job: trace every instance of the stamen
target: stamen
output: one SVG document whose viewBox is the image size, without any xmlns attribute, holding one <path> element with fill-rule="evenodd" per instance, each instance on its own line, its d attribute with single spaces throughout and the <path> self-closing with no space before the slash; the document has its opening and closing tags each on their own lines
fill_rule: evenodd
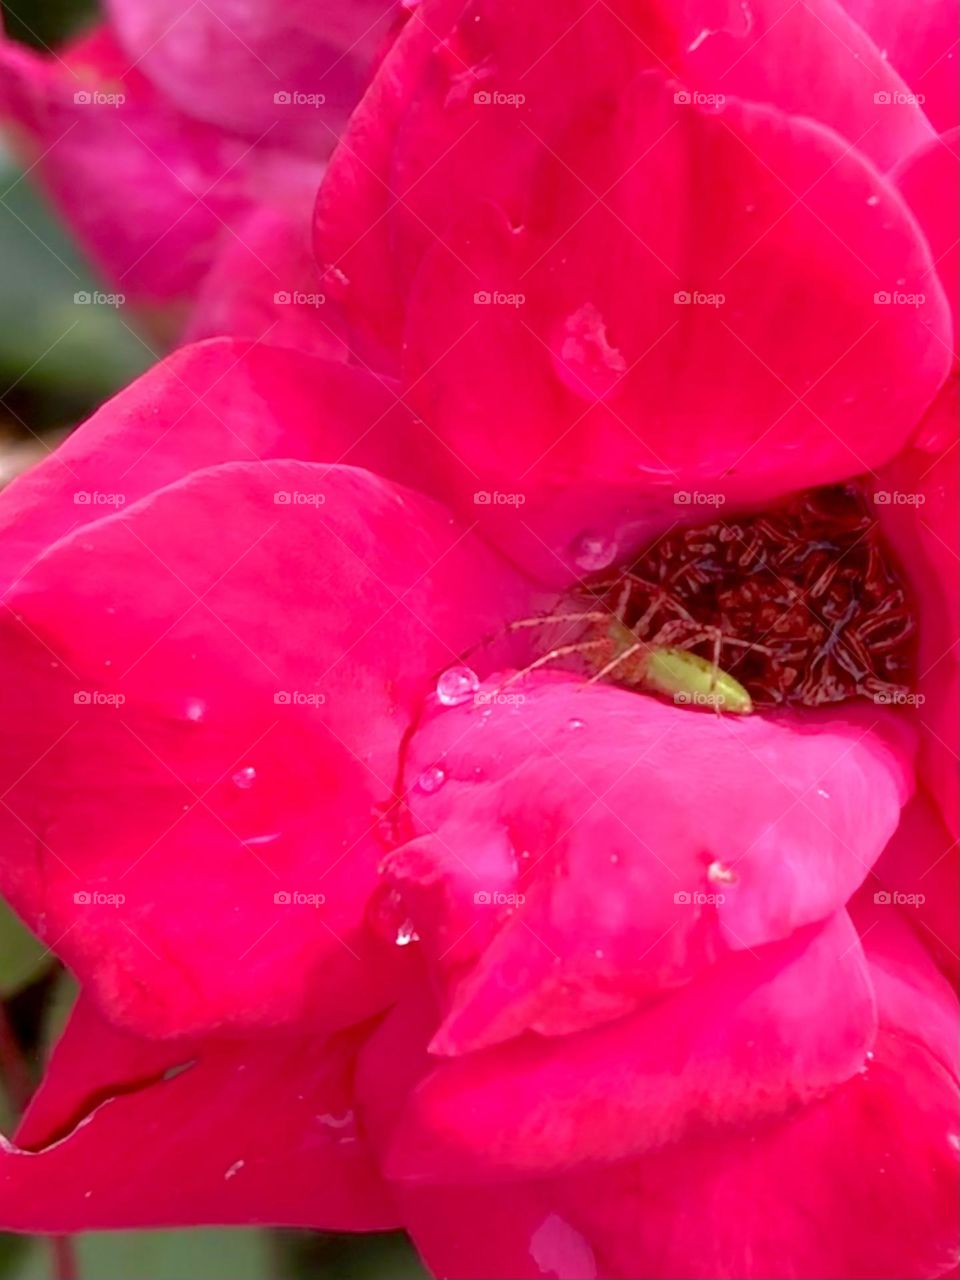
<svg viewBox="0 0 960 1280">
<path fill-rule="evenodd" d="M 698 527 L 678 528 L 655 542 L 629 567 L 600 576 L 576 593 L 614 610 L 633 641 L 685 651 L 732 681 L 731 698 L 736 701 L 735 685 L 757 707 L 797 703 L 812 707 L 856 697 L 890 700 L 909 689 L 914 659 L 915 625 L 905 591 L 876 522 L 856 485 L 840 485 L 807 491 L 764 513 Z"/>
</svg>

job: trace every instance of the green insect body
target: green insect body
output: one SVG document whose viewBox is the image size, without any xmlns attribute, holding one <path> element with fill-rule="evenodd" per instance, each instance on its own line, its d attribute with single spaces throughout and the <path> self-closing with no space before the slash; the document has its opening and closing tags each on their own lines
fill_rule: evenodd
<svg viewBox="0 0 960 1280">
<path fill-rule="evenodd" d="M 719 711 L 737 714 L 749 714 L 753 709 L 751 695 L 733 676 L 702 656 L 677 647 L 648 645 L 638 640 L 635 634 L 621 622 L 615 620 L 608 631 L 615 648 L 615 656 L 605 669 L 615 676 L 619 683 L 671 698 L 680 705 L 711 707 Z"/>
</svg>

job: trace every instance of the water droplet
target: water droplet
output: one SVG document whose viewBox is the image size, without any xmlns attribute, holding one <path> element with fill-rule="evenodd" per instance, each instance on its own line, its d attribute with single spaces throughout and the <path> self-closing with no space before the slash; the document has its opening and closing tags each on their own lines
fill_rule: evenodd
<svg viewBox="0 0 960 1280">
<path fill-rule="evenodd" d="M 245 766 L 232 775 L 232 783 L 241 790 L 249 790 L 253 785 L 257 777 L 256 770 L 253 766 Z"/>
<path fill-rule="evenodd" d="M 879 204 L 880 200 L 878 195 L 875 194 L 868 197 L 866 201 L 868 206 L 875 206 Z"/>
<path fill-rule="evenodd" d="M 721 883 L 728 884 L 736 881 L 736 875 L 732 870 L 726 867 L 719 861 L 716 861 L 711 862 L 707 869 L 707 877 L 713 883 Z"/>
<path fill-rule="evenodd" d="M 446 771 L 439 765 L 433 765 L 424 770 L 419 776 L 417 784 L 420 790 L 427 794 L 433 794 L 442 787 L 446 779 Z"/>
<path fill-rule="evenodd" d="M 245 1160 L 241 1159 L 234 1162 L 226 1171 L 224 1176 L 225 1180 L 229 1180 L 235 1176 L 245 1165 Z"/>
<path fill-rule="evenodd" d="M 395 938 L 395 944 L 398 946 L 406 946 L 413 942 L 419 941 L 419 936 L 416 931 L 411 920 L 407 919 L 398 928 Z"/>
<path fill-rule="evenodd" d="M 568 1222 L 552 1212 L 544 1220 L 531 1237 L 529 1248 L 530 1254 L 544 1276 L 576 1275 L 584 1280 L 596 1280 L 598 1269 L 596 1259 L 589 1241 Z"/>
<path fill-rule="evenodd" d="M 585 723 L 582 719 L 574 718 L 570 720 L 569 719 L 567 727 L 574 731 L 582 729 L 585 727 Z"/>
<path fill-rule="evenodd" d="M 479 687 L 479 678 L 473 670 L 465 666 L 453 666 L 442 673 L 437 682 L 436 691 L 438 699 L 442 705 L 450 707 L 460 705 L 473 697 Z"/>
<path fill-rule="evenodd" d="M 199 722 L 203 719 L 206 708 L 205 703 L 199 699 L 195 699 L 190 701 L 187 705 L 185 713 L 186 719 L 195 723 Z"/>
<path fill-rule="evenodd" d="M 824 789 L 818 787 L 817 794 L 823 798 L 828 799 L 830 798 L 830 793 Z"/>
<path fill-rule="evenodd" d="M 574 563 L 580 568 L 588 572 L 595 572 L 608 567 L 615 560 L 618 549 L 615 541 L 605 535 L 586 531 L 577 541 L 573 549 Z"/>
</svg>

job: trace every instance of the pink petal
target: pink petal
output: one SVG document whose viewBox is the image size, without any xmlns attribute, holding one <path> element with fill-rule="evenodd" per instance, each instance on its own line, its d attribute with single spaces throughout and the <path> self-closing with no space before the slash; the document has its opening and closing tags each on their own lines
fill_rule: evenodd
<svg viewBox="0 0 960 1280">
<path fill-rule="evenodd" d="M 253 211 L 243 226 L 240 239 L 225 245 L 200 288 L 185 337 L 188 342 L 223 335 L 247 338 L 339 360 L 346 359 L 346 349 L 338 328 L 335 303 L 327 297 L 321 273 L 314 258 L 309 233 L 309 218 L 264 208 Z"/>
<path fill-rule="evenodd" d="M 933 133 L 919 106 L 901 102 L 907 87 L 868 37 L 833 0 L 814 0 L 798 7 L 787 0 L 756 0 L 749 6 L 719 2 L 596 5 L 577 0 L 522 10 L 500 0 L 482 0 L 464 5 L 448 0 L 427 0 L 418 6 L 361 104 L 330 167 L 318 205 L 318 241 L 322 260 L 336 267 L 356 329 L 355 340 L 368 356 L 377 351 L 386 365 L 399 351 L 403 303 L 415 270 L 427 250 L 435 248 L 452 268 L 459 251 L 446 248 L 453 220 L 485 198 L 503 205 L 515 226 L 523 223 L 532 206 L 528 185 L 540 158 L 557 148 L 568 126 L 579 120 L 599 136 L 603 110 L 641 69 L 664 71 L 698 91 L 754 99 L 827 125 L 884 167 L 926 142 Z M 518 105 L 499 105 L 489 99 L 494 92 L 524 98 Z M 880 108 L 873 99 L 880 92 L 893 100 Z"/>
<path fill-rule="evenodd" d="M 476 211 L 449 242 L 426 253 L 409 313 L 408 371 L 421 414 L 449 446 L 437 461 L 471 510 L 474 490 L 518 491 L 526 497 L 522 521 L 540 535 L 540 571 L 575 573 L 576 535 L 594 525 L 624 549 L 676 517 L 676 493 L 700 490 L 729 503 L 758 504 L 801 487 L 833 481 L 882 464 L 906 443 L 949 368 L 949 317 L 929 252 L 899 195 L 862 157 L 818 125 L 730 99 L 719 114 L 673 100 L 676 86 L 646 75 L 599 126 L 568 138 L 539 173 L 530 211 L 519 221 L 488 207 Z M 885 288 L 923 294 L 921 307 L 879 304 Z M 505 432 L 499 407 L 506 401 L 525 430 Z M 514 551 L 523 532 L 500 527 L 495 532 Z M 500 301 L 476 305 L 477 288 Z"/>
<path fill-rule="evenodd" d="M 902 924 L 894 938 L 879 929 L 865 935 L 878 995 L 882 1033 L 868 1069 L 824 1100 L 799 1110 L 791 1119 L 708 1142 L 681 1144 L 657 1156 L 558 1184 L 557 1210 L 593 1243 L 603 1275 L 614 1277 L 734 1276 L 746 1280 L 769 1276 L 886 1278 L 939 1276 L 957 1262 L 957 1134 L 956 1067 L 942 1064 L 940 1027 L 956 1026 L 956 998 Z M 955 1029 L 949 1046 L 955 1056 Z"/>
<path fill-rule="evenodd" d="M 873 993 L 855 930 L 843 911 L 823 925 L 802 930 L 788 940 L 720 960 L 697 981 L 636 1014 L 591 1031 L 555 1040 L 530 1037 L 435 1068 L 415 1089 L 394 1139 L 387 1172 L 398 1179 L 430 1182 L 545 1174 L 596 1162 L 607 1163 L 651 1151 L 677 1141 L 708 1137 L 718 1129 L 779 1115 L 817 1098 L 861 1069 L 876 1032 Z"/>
<path fill-rule="evenodd" d="M 186 1225 L 266 1223 L 365 1231 L 396 1227 L 396 1214 L 353 1117 L 352 1077 L 357 1037 L 342 1035 L 331 1040 L 302 1037 L 159 1042 L 137 1040 L 105 1024 L 88 1000 L 81 999 L 53 1056 L 45 1078 L 12 1143 L 0 1138 L 0 1220 L 5 1229 L 40 1232 Z"/>
<path fill-rule="evenodd" d="M 868 887 L 876 901 L 900 908 L 902 914 L 949 977 L 955 981 L 960 963 L 960 924 L 957 913 L 958 849 L 956 837 L 944 825 L 933 802 L 922 793 L 913 799 L 903 812 L 899 826 L 875 867 L 875 879 Z"/>
<path fill-rule="evenodd" d="M 955 343 L 958 329 L 958 275 L 960 267 L 956 229 L 960 214 L 958 189 L 958 150 L 960 146 L 960 132 L 956 128 L 930 142 L 923 148 L 909 155 L 894 172 L 893 177 L 920 224 L 927 238 L 941 284 L 953 309 Z"/>
<path fill-rule="evenodd" d="M 49 458 L 6 488 L 0 505 L 0 576 L 9 583 L 52 542 L 72 530 L 142 498 L 196 470 L 223 462 L 294 458 L 369 467 L 388 477 L 414 483 L 417 475 L 410 465 L 409 413 L 387 385 L 359 371 L 251 343 L 220 340 L 179 349 L 113 398 Z"/>
<path fill-rule="evenodd" d="M 64 52 L 63 57 L 42 57 L 11 41 L 0 41 L 0 62 L 5 72 L 0 90 L 0 112 L 13 120 L 24 139 L 33 176 L 40 178 L 105 277 L 132 302 L 152 306 L 189 299 L 221 245 L 233 239 L 248 209 L 268 191 L 274 203 L 303 202 L 319 180 L 319 165 L 283 163 L 248 140 L 183 115 L 143 77 L 105 28 Z"/>
<path fill-rule="evenodd" d="M 353 0 L 348 4 L 327 0 L 288 0 L 281 6 L 258 0 L 109 0 L 108 10 L 129 57 L 160 90 L 188 114 L 256 140 L 268 132 L 273 145 L 290 145 L 316 158 L 329 151 L 341 126 L 363 93 L 380 49 L 400 15 L 400 6 L 377 0 Z M 277 95 L 287 94 L 290 100 L 277 101 Z"/>
<path fill-rule="evenodd" d="M 905 451 L 877 476 L 873 497 L 882 528 L 908 569 L 919 629 L 917 692 L 907 700 L 915 708 L 912 713 L 922 732 L 919 779 L 940 808 L 946 826 L 956 837 L 958 817 L 958 725 L 955 710 L 958 700 L 958 616 L 960 612 L 960 579 L 957 574 L 960 509 L 957 463 L 957 385 L 955 377 L 946 385 L 917 430 L 916 447 Z"/>
<path fill-rule="evenodd" d="M 405 1227 L 435 1274 L 465 1280 L 487 1280 L 496 1276 L 534 1280 L 553 1275 L 574 1280 L 589 1280 L 597 1274 L 592 1249 L 580 1234 L 562 1222 L 553 1209 L 551 1183 L 527 1180 L 494 1187 L 460 1184 L 414 1187 L 407 1183 L 390 1184 Z M 396 1121 L 419 1077 L 430 1065 L 423 1048 L 436 1019 L 436 1010 L 424 989 L 405 998 L 381 1023 L 359 1055 L 356 1087 L 360 1120 L 379 1151 L 387 1149 Z"/>
<path fill-rule="evenodd" d="M 527 678 L 517 699 L 439 710 L 423 724 L 407 751 L 408 803 L 419 840 L 390 854 L 384 864 L 387 881 L 452 989 L 450 1008 L 433 1045 L 436 1052 L 459 1053 L 502 1041 L 530 1028 L 546 1034 L 565 1034 L 629 1012 L 654 995 L 688 981 L 721 955 L 789 936 L 797 927 L 828 917 L 850 897 L 892 834 L 909 791 L 909 751 L 891 714 L 852 711 L 797 717 L 719 717 L 686 710 L 610 687 L 580 685 L 555 677 Z"/>
<path fill-rule="evenodd" d="M 359 469 L 283 461 L 229 464 L 201 471 L 60 539 L 9 590 L 0 622 L 0 649 L 20 675 L 7 703 L 2 750 L 4 843 L 3 888 L 17 909 L 84 980 L 112 1019 L 140 1032 L 169 1034 L 306 1019 L 317 1028 L 353 1023 L 385 1005 L 406 971 L 364 926 L 363 914 L 382 852 L 377 820 L 393 796 L 401 741 L 432 678 L 508 608 L 513 587 L 507 574 L 435 505 Z"/>
<path fill-rule="evenodd" d="M 957 71 L 957 6 L 954 0 L 922 0 L 907 12 L 894 0 L 843 0 L 844 8 L 865 30 L 914 94 L 921 96 L 925 111 L 938 129 L 950 129 L 960 122 Z"/>
</svg>

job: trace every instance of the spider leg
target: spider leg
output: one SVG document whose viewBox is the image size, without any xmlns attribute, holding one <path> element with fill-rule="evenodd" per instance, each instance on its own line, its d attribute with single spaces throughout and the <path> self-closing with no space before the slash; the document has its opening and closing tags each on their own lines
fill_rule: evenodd
<svg viewBox="0 0 960 1280">
<path fill-rule="evenodd" d="M 597 621 L 606 622 L 616 616 L 611 610 L 576 613 L 568 613 L 549 615 L 542 615 L 530 618 L 516 620 L 508 624 L 505 630 L 507 634 L 518 630 L 531 627 L 552 625 L 559 622 L 574 621 Z"/>
<path fill-rule="evenodd" d="M 587 683 L 592 684 L 601 680 L 615 669 L 630 656 L 639 651 L 649 647 L 644 641 L 638 641 L 617 655 L 598 671 L 590 677 Z"/>
<path fill-rule="evenodd" d="M 576 653 L 581 653 L 609 644 L 609 640 L 605 637 L 601 639 L 570 644 L 561 646 L 552 650 L 538 658 L 526 667 L 510 676 L 499 688 L 503 690 L 540 668 L 563 657 Z"/>
</svg>

